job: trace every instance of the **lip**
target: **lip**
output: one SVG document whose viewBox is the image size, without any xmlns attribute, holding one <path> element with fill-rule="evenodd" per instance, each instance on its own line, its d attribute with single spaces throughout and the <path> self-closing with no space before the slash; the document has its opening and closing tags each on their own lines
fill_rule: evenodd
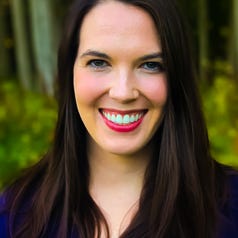
<svg viewBox="0 0 238 238">
<path fill-rule="evenodd" d="M 121 110 L 111 109 L 107 109 L 103 108 L 105 109 L 99 109 L 99 111 L 105 123 L 110 129 L 115 131 L 118 132 L 129 132 L 133 131 L 140 126 L 148 110 L 143 109 L 141 110 Z"/>
</svg>

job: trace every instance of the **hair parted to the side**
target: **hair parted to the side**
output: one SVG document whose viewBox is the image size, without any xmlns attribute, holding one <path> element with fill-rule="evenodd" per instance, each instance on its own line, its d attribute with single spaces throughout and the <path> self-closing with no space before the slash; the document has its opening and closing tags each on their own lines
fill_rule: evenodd
<svg viewBox="0 0 238 238">
<path fill-rule="evenodd" d="M 200 101 L 195 79 L 188 40 L 180 14 L 173 0 L 113 0 L 143 8 L 153 19 L 157 29 L 162 48 L 168 80 L 168 98 L 163 122 L 154 137 L 154 154 L 146 172 L 144 185 L 140 200 L 139 210 L 130 225 L 120 238 L 174 238 L 211 238 L 214 232 L 216 223 L 216 209 L 219 189 L 216 184 L 218 166 L 210 156 L 208 136 L 206 127 L 201 109 Z M 15 183 L 9 191 L 9 202 L 12 237 L 16 238 L 43 237 L 51 232 L 61 238 L 66 238 L 72 230 L 82 238 L 100 237 L 102 228 L 106 228 L 109 238 L 109 230 L 105 219 L 88 192 L 89 178 L 89 168 L 86 151 L 86 130 L 80 118 L 76 105 L 73 87 L 73 67 L 79 45 L 80 28 L 85 15 L 95 6 L 109 0 L 76 0 L 72 5 L 68 14 L 58 55 L 57 94 L 59 109 L 58 119 L 53 148 L 49 153 L 22 178 Z M 20 224 L 16 224 L 16 217 L 23 212 Z"/>
</svg>

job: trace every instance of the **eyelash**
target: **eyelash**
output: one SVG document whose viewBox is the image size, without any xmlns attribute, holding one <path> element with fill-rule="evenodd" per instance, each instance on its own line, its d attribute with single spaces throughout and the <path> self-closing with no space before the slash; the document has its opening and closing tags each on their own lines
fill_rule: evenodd
<svg viewBox="0 0 238 238">
<path fill-rule="evenodd" d="M 150 61 L 152 62 L 146 62 L 140 65 L 140 67 L 146 70 L 147 71 L 154 73 L 164 72 L 165 70 L 165 68 L 163 64 L 164 63 L 156 62 Z M 150 67 L 153 66 L 153 68 Z"/>
<path fill-rule="evenodd" d="M 105 61 L 100 59 L 94 59 L 89 61 L 88 61 L 86 65 L 96 70 L 104 69 L 106 67 L 110 65 Z M 97 65 L 97 63 L 100 63 L 100 65 Z"/>
<path fill-rule="evenodd" d="M 158 62 L 154 61 L 150 61 L 148 62 L 142 63 L 139 67 L 145 70 L 146 71 L 153 73 L 157 73 L 164 72 L 165 70 L 163 63 Z M 111 65 L 104 60 L 100 59 L 91 59 L 93 60 L 89 60 L 86 65 L 94 69 L 95 70 L 99 70 L 99 71 L 104 69 L 109 66 Z M 150 67 L 153 66 L 152 68 Z"/>
</svg>

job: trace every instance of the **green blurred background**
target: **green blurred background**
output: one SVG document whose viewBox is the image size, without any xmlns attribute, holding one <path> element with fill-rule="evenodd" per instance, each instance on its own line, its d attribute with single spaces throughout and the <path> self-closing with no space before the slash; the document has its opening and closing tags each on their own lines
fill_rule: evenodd
<svg viewBox="0 0 238 238">
<path fill-rule="evenodd" d="M 64 0 L 0 0 L 0 189 L 16 177 L 22 169 L 36 162 L 48 149 L 52 141 L 57 114 L 57 107 L 54 97 L 54 81 L 56 70 L 57 49 L 66 9 L 70 1 Z M 222 163 L 230 165 L 238 168 L 238 30 L 238 0 L 177 0 L 187 21 L 193 45 L 194 57 L 198 73 L 198 78 L 203 100 L 204 109 L 207 120 L 212 151 L 215 158 Z"/>
</svg>

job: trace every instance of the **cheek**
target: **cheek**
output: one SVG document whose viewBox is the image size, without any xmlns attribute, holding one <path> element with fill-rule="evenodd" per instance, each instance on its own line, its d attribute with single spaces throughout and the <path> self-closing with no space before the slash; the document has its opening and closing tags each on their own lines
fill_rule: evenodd
<svg viewBox="0 0 238 238">
<path fill-rule="evenodd" d="M 167 84 L 166 77 L 162 77 L 155 79 L 149 79 L 144 82 L 143 88 L 143 92 L 146 97 L 150 100 L 152 104 L 160 106 L 164 106 L 167 100 Z"/>
<path fill-rule="evenodd" d="M 88 103 L 88 104 L 92 103 L 103 93 L 104 89 L 104 88 L 103 84 L 99 82 L 98 78 L 97 78 L 92 75 L 85 72 L 75 72 L 74 75 L 74 90 L 77 103 Z"/>
</svg>

